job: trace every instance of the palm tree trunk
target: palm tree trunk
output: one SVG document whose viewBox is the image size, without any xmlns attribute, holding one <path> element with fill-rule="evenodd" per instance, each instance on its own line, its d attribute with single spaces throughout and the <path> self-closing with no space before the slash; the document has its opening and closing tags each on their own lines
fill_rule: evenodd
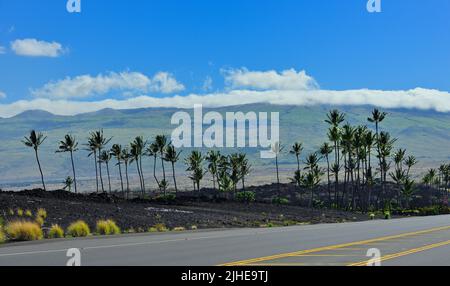
<svg viewBox="0 0 450 286">
<path fill-rule="evenodd" d="M 102 173 L 102 165 L 101 167 L 102 163 L 101 165 L 100 157 L 96 158 L 98 159 L 99 169 L 100 183 L 101 181 L 102 192 L 105 192 L 103 180 Z M 99 153 L 99 157 L 101 153 L 101 149 L 98 149 Z"/>
<path fill-rule="evenodd" d="M 121 191 L 123 195 L 124 199 L 125 198 L 124 187 L 123 182 L 123 178 L 121 168 L 121 164 L 120 160 L 118 160 L 119 176 L 120 176 L 121 186 Z"/>
<path fill-rule="evenodd" d="M 95 164 L 96 178 L 96 191 L 98 194 L 99 190 L 99 183 L 98 172 L 97 157 L 96 153 L 97 154 L 96 150 L 94 150 L 94 160 Z"/>
<path fill-rule="evenodd" d="M 156 175 L 156 159 L 157 159 L 156 155 L 154 155 L 153 174 L 155 180 L 157 184 L 159 189 L 161 190 L 159 181 Z"/>
<path fill-rule="evenodd" d="M 280 186 L 279 172 L 278 163 L 278 154 L 276 157 L 276 165 L 277 181 L 277 186 L 278 196 L 280 196 L 281 195 Z"/>
<path fill-rule="evenodd" d="M 35 155 L 39 169 L 41 177 L 41 179 L 44 191 L 46 191 L 46 187 L 45 185 L 43 173 L 39 159 L 38 152 L 36 148 L 35 151 Z"/>
<path fill-rule="evenodd" d="M 146 189 L 145 185 L 145 181 L 143 172 L 142 163 L 142 156 L 140 156 L 139 159 L 140 171 L 142 178 L 142 183 L 143 193 L 145 196 Z"/>
<path fill-rule="evenodd" d="M 327 184 L 329 204 L 331 207 L 332 202 L 331 195 L 331 188 L 330 171 L 330 166 L 329 157 L 327 154 L 326 158 L 327 164 L 327 174 L 328 186 Z"/>
<path fill-rule="evenodd" d="M 110 195 L 112 193 L 111 184 L 110 176 L 109 167 L 109 163 L 107 162 L 105 162 L 107 169 L 108 183 L 109 187 L 109 191 Z"/>
<path fill-rule="evenodd" d="M 175 165 L 173 161 L 172 163 L 172 168 L 173 178 L 175 189 L 176 195 L 178 192 L 178 190 L 176 180 L 175 169 L 174 165 Z"/>
<path fill-rule="evenodd" d="M 164 164 L 163 155 L 161 152 L 161 163 L 163 174 L 163 181 L 166 182 L 166 177 Z M 166 194 L 166 188 L 165 184 L 163 188 L 164 194 L 165 196 Z"/>
<path fill-rule="evenodd" d="M 72 168 L 73 172 L 74 180 L 75 193 L 77 193 L 77 186 L 76 173 L 74 163 L 73 155 L 73 151 L 70 152 L 71 158 Z"/>
<path fill-rule="evenodd" d="M 140 172 L 139 161 L 140 160 L 136 159 L 136 165 L 139 178 L 141 191 L 141 194 L 143 194 L 143 188 L 141 174 Z"/>
<path fill-rule="evenodd" d="M 126 182 L 127 188 L 127 199 L 129 199 L 130 188 L 129 185 L 128 169 L 128 165 L 126 162 L 125 167 Z"/>
</svg>

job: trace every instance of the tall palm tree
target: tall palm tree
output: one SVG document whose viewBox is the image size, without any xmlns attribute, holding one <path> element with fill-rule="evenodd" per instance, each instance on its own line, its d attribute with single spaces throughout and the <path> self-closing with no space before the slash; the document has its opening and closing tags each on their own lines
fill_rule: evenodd
<svg viewBox="0 0 450 286">
<path fill-rule="evenodd" d="M 88 157 L 89 157 L 93 156 L 95 165 L 96 183 L 96 191 L 98 194 L 99 190 L 99 182 L 98 169 L 97 150 L 97 146 L 95 142 L 94 135 L 94 133 L 91 133 L 89 138 L 88 139 L 88 143 L 84 145 L 88 146 L 87 147 L 86 150 L 89 152 Z"/>
<path fill-rule="evenodd" d="M 146 195 L 145 194 L 145 184 L 144 177 L 142 169 L 142 156 L 143 156 L 146 144 L 141 136 L 139 136 L 135 138 L 135 139 L 130 145 L 130 150 L 131 158 L 130 163 L 135 162 L 139 177 L 142 196 Z"/>
<path fill-rule="evenodd" d="M 274 153 L 275 157 L 276 168 L 277 182 L 277 186 L 278 196 L 282 195 L 281 194 L 280 184 L 279 169 L 279 162 L 278 162 L 280 154 L 281 154 L 284 148 L 283 147 L 280 143 L 281 142 L 277 142 L 271 146 L 271 152 Z"/>
<path fill-rule="evenodd" d="M 121 191 L 124 196 L 124 188 L 122 172 L 121 168 L 122 162 L 122 146 L 118 144 L 114 144 L 111 149 L 110 152 L 111 156 L 114 156 L 115 159 L 116 157 L 117 163 L 116 165 L 118 166 L 120 179 L 121 185 Z"/>
<path fill-rule="evenodd" d="M 41 179 L 44 191 L 46 191 L 46 189 L 43 172 L 41 166 L 38 154 L 38 150 L 41 145 L 43 144 L 47 137 L 45 137 L 42 133 L 38 132 L 37 134 L 35 130 L 32 130 L 29 137 L 24 137 L 24 140 L 22 140 L 22 143 L 26 146 L 34 149 L 36 159 L 40 173 L 41 177 Z"/>
<path fill-rule="evenodd" d="M 109 193 L 113 192 L 112 191 L 111 186 L 110 174 L 109 167 L 109 163 L 112 157 L 111 156 L 110 152 L 103 150 L 100 154 L 99 158 L 100 162 L 98 163 L 105 163 L 107 170 L 108 184 L 109 188 Z"/>
<path fill-rule="evenodd" d="M 123 148 L 120 157 L 123 162 L 125 169 L 126 183 L 127 189 L 126 187 L 127 193 L 127 198 L 129 198 L 130 191 L 129 180 L 128 171 L 129 161 L 131 157 L 131 155 L 128 149 L 129 148 Z"/>
<path fill-rule="evenodd" d="M 218 175 L 219 171 L 218 167 L 221 156 L 220 152 L 218 151 L 210 150 L 207 154 L 206 158 L 205 158 L 208 162 L 208 170 L 211 175 L 212 175 L 213 181 L 213 187 L 215 191 L 216 189 L 216 182 L 218 182 Z"/>
<path fill-rule="evenodd" d="M 158 145 L 154 142 L 152 143 L 151 143 L 147 149 L 146 153 L 148 156 L 152 156 L 154 160 L 153 161 L 153 176 L 157 184 L 159 189 L 161 190 L 161 186 L 157 176 L 156 175 L 156 170 L 157 158 L 159 150 L 159 149 Z"/>
<path fill-rule="evenodd" d="M 105 138 L 103 130 L 97 130 L 99 131 L 91 132 L 88 145 L 90 149 L 94 149 L 94 156 L 98 155 L 99 157 L 100 155 L 102 151 L 111 140 L 113 138 Z M 100 179 L 102 190 L 104 193 L 105 191 L 104 185 L 103 183 L 102 170 L 102 166 L 100 158 L 96 156 L 96 160 L 98 163 L 98 172 Z"/>
<path fill-rule="evenodd" d="M 68 134 L 64 136 L 66 138 L 62 141 L 60 141 L 59 148 L 56 152 L 59 153 L 69 152 L 70 154 L 72 169 L 73 173 L 75 193 L 77 193 L 77 184 L 75 167 L 74 162 L 73 153 L 77 151 L 78 149 L 78 143 L 73 136 L 72 136 Z"/>
<path fill-rule="evenodd" d="M 379 126 L 382 121 L 386 118 L 387 114 L 388 113 L 382 112 L 378 109 L 375 108 L 372 113 L 372 117 L 368 117 L 370 118 L 366 119 L 370 122 L 375 124 L 375 129 L 376 133 L 375 133 L 378 156 L 379 160 L 380 170 L 380 175 L 383 176 L 383 170 L 381 170 L 382 165 L 381 154 L 380 145 L 379 143 L 380 139 Z M 381 181 L 383 181 L 383 177 L 381 177 Z"/>
<path fill-rule="evenodd" d="M 296 156 L 297 164 L 297 170 L 299 174 L 301 173 L 300 170 L 300 156 L 303 150 L 303 146 L 302 143 L 296 142 L 292 147 L 290 153 Z"/>
<path fill-rule="evenodd" d="M 167 184 L 165 171 L 164 162 L 164 154 L 168 139 L 167 138 L 165 135 L 157 135 L 155 139 L 155 142 L 158 147 L 159 154 L 161 159 L 161 163 L 163 174 L 163 181 L 165 182 L 163 185 L 163 189 L 164 193 L 166 192 L 166 188 Z"/>
<path fill-rule="evenodd" d="M 181 152 L 177 152 L 176 148 L 171 144 L 169 144 L 165 150 L 164 160 L 171 163 L 172 167 L 173 183 L 174 181 L 175 192 L 178 193 L 175 170 L 175 165 L 178 161 L 181 154 Z"/>
<path fill-rule="evenodd" d="M 249 164 L 249 160 L 246 158 L 246 154 L 244 153 L 240 153 L 238 157 L 240 171 L 240 175 L 242 184 L 242 190 L 245 191 L 245 177 L 249 175 L 251 171 L 251 164 Z"/>
<path fill-rule="evenodd" d="M 333 152 L 333 148 L 327 143 L 324 143 L 320 148 L 320 154 L 326 159 L 327 165 L 327 183 L 328 183 L 327 187 L 329 199 L 329 200 L 330 205 L 332 200 L 331 197 L 331 188 L 330 171 L 331 171 L 330 164 L 329 155 Z"/>
<path fill-rule="evenodd" d="M 194 185 L 194 190 L 200 191 L 200 183 L 204 176 L 205 172 L 203 168 L 203 164 L 204 158 L 201 152 L 194 150 L 185 160 L 187 167 L 188 165 L 187 171 L 191 171 L 190 179 L 193 181 Z"/>
<path fill-rule="evenodd" d="M 322 173 L 318 165 L 320 160 L 316 153 L 315 153 L 308 155 L 306 159 L 305 164 L 306 165 L 304 169 L 308 171 L 306 175 L 303 179 L 303 183 L 306 188 L 310 189 L 310 196 L 309 207 L 313 206 L 314 193 L 314 189 L 320 184 L 320 178 L 322 174 Z"/>
</svg>

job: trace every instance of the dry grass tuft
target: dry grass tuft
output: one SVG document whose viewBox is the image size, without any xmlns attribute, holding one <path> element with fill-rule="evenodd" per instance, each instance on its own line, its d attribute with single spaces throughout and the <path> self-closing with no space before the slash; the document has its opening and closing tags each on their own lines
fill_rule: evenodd
<svg viewBox="0 0 450 286">
<path fill-rule="evenodd" d="M 58 225 L 52 225 L 52 226 L 48 234 L 48 238 L 51 239 L 60 238 L 64 238 L 64 230 Z"/>
<path fill-rule="evenodd" d="M 96 226 L 96 232 L 101 235 L 110 235 L 119 234 L 121 233 L 120 229 L 113 220 L 98 220 Z"/>
<path fill-rule="evenodd" d="M 76 237 L 85 237 L 89 235 L 90 235 L 90 231 L 89 227 L 84 221 L 80 220 L 71 224 L 67 229 L 67 233 L 69 236 Z"/>
<path fill-rule="evenodd" d="M 41 227 L 37 223 L 26 221 L 16 221 L 8 223 L 6 227 L 6 233 L 10 240 L 17 241 L 28 241 L 39 240 L 43 238 L 43 233 Z"/>
</svg>

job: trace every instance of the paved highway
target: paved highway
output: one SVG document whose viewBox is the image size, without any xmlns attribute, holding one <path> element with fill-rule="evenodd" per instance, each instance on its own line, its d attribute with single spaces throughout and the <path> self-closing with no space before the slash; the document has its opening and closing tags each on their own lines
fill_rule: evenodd
<svg viewBox="0 0 450 286">
<path fill-rule="evenodd" d="M 136 266 L 140 265 L 177 266 L 240 265 L 309 266 L 335 266 L 342 265 L 365 266 L 370 259 L 367 255 L 369 249 L 376 254 L 378 250 L 381 255 L 381 265 L 443 265 L 450 266 L 450 216 L 436 216 L 352 223 L 321 225 L 311 225 L 266 229 L 238 229 L 199 231 L 194 232 L 128 235 L 109 237 L 95 237 L 83 239 L 45 241 L 26 243 L 8 244 L 0 247 L 0 266 L 65 266 L 69 258 L 66 255 L 68 249 L 77 248 L 81 253 L 81 266 Z"/>
</svg>

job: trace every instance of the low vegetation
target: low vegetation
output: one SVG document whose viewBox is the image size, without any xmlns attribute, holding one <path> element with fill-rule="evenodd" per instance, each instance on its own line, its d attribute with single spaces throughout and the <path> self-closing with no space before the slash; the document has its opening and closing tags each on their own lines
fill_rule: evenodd
<svg viewBox="0 0 450 286">
<path fill-rule="evenodd" d="M 84 221 L 80 220 L 71 224 L 67 229 L 67 235 L 71 236 L 72 237 L 85 237 L 89 235 L 90 235 L 90 229 L 89 227 Z"/>
<path fill-rule="evenodd" d="M 64 230 L 59 225 L 55 224 L 56 225 L 52 225 L 49 231 L 47 236 L 49 239 L 64 238 Z"/>
<path fill-rule="evenodd" d="M 26 221 L 14 221 L 6 224 L 6 233 L 9 239 L 13 241 L 28 241 L 39 240 L 43 238 L 43 233 L 41 227 L 37 223 Z"/>
<path fill-rule="evenodd" d="M 100 235 L 112 235 L 119 234 L 121 233 L 120 229 L 113 220 L 99 220 L 96 225 L 96 233 Z"/>
</svg>

